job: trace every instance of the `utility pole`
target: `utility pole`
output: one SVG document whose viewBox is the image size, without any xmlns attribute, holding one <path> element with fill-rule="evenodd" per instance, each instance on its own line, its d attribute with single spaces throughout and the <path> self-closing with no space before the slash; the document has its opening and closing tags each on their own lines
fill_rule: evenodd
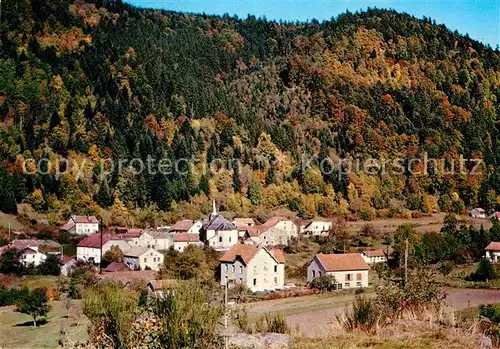
<svg viewBox="0 0 500 349">
<path fill-rule="evenodd" d="M 407 267 L 408 261 L 408 238 L 406 238 L 405 243 L 405 268 L 404 266 L 405 272 L 405 278 L 404 283 L 406 289 L 407 281 L 407 276 L 408 271 Z"/>
<path fill-rule="evenodd" d="M 99 217 L 99 221 L 100 239 L 100 254 L 99 269 L 99 273 L 102 274 L 102 261 L 103 257 L 102 252 L 103 238 L 102 225 L 102 221 Z"/>
<path fill-rule="evenodd" d="M 224 337 L 225 349 L 228 349 L 227 330 L 228 324 L 227 318 L 228 294 L 228 285 L 229 281 L 228 279 L 225 283 L 224 305 Z"/>
</svg>

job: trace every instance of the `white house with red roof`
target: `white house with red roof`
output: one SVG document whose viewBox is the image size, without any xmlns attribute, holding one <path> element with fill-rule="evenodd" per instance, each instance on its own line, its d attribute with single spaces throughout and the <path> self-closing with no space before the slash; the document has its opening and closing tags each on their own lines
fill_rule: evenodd
<svg viewBox="0 0 500 349">
<path fill-rule="evenodd" d="M 387 258 L 384 251 L 381 249 L 375 249 L 373 250 L 366 250 L 361 253 L 362 258 L 364 259 L 367 264 L 371 264 L 387 262 Z"/>
<path fill-rule="evenodd" d="M 188 233 L 173 233 L 175 234 L 171 234 L 172 244 L 174 250 L 179 252 L 183 252 L 186 247 L 191 244 L 195 245 L 201 248 L 202 247 L 204 246 L 204 243 L 200 241 L 199 236 L 200 235 Z"/>
<path fill-rule="evenodd" d="M 474 218 L 482 218 L 482 219 L 486 218 L 486 211 L 483 209 L 478 207 L 470 210 L 470 216 Z"/>
<path fill-rule="evenodd" d="M 47 255 L 43 253 L 32 247 L 26 247 L 20 251 L 19 261 L 24 265 L 26 266 L 30 265 L 37 266 L 44 262 L 46 260 L 47 256 Z"/>
<path fill-rule="evenodd" d="M 485 249 L 485 257 L 492 263 L 496 263 L 500 262 L 500 242 L 495 242 L 493 241 L 489 243 Z"/>
<path fill-rule="evenodd" d="M 90 216 L 72 215 L 68 221 L 68 222 L 61 226 L 61 230 L 67 231 L 75 234 L 82 235 L 90 235 L 94 233 L 99 231 L 99 223 L 98 219 L 94 216 Z"/>
<path fill-rule="evenodd" d="M 345 254 L 317 254 L 308 267 L 307 272 L 307 280 L 309 282 L 318 277 L 325 275 L 333 276 L 336 281 L 336 289 L 343 289 L 368 287 L 368 273 L 370 268 L 363 258 L 360 253 L 347 253 Z"/>
<path fill-rule="evenodd" d="M 157 251 L 152 248 L 142 247 L 133 247 L 124 252 L 124 264 L 132 270 L 145 270 L 149 269 L 153 270 L 158 271 L 163 264 L 164 256 L 163 254 Z"/>
<path fill-rule="evenodd" d="M 301 227 L 301 233 L 305 236 L 307 237 L 312 236 L 328 236 L 330 231 L 332 228 L 332 222 L 326 221 L 312 221 L 309 223 Z"/>
<path fill-rule="evenodd" d="M 287 246 L 291 238 L 298 237 L 298 228 L 296 224 L 290 220 L 284 217 L 276 216 L 272 217 L 262 225 L 256 227 L 258 231 L 258 235 L 262 246 L 275 246 L 279 245 L 283 246 Z"/>
<path fill-rule="evenodd" d="M 81 240 L 77 246 L 77 253 L 76 258 L 81 261 L 89 263 L 93 263 L 98 264 L 101 262 L 101 233 L 95 233 Z M 124 252 L 132 247 L 129 244 L 125 239 L 125 237 L 120 235 L 114 234 L 102 234 L 102 257 L 114 245 L 118 247 Z"/>
<path fill-rule="evenodd" d="M 186 219 L 185 220 L 181 220 L 177 222 L 170 228 L 170 232 L 175 233 L 180 233 L 199 234 L 201 229 L 203 225 L 201 221 L 197 220 L 198 221 Z"/>
<path fill-rule="evenodd" d="M 246 286 L 253 292 L 271 290 L 282 289 L 284 285 L 284 277 L 285 253 L 280 249 L 275 249 L 267 248 L 246 244 L 236 244 L 230 249 L 220 258 L 221 282 L 222 285 L 235 284 L 242 284 Z"/>
</svg>

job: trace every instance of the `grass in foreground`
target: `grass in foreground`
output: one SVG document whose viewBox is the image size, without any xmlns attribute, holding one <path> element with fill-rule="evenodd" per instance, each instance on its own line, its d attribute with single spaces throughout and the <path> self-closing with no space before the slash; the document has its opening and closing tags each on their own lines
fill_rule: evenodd
<svg viewBox="0 0 500 349">
<path fill-rule="evenodd" d="M 60 347 L 60 340 L 64 338 L 67 346 L 81 342 L 85 342 L 88 340 L 87 329 L 88 320 L 81 312 L 81 308 L 80 301 L 72 300 L 72 305 L 70 309 L 66 309 L 64 301 L 58 301 L 50 302 L 52 308 L 47 317 L 47 322 L 35 328 L 31 317 L 27 315 L 15 312 L 13 307 L 6 307 L 0 308 L 0 348 L 55 348 Z M 65 331 L 65 336 L 60 332 Z"/>
</svg>

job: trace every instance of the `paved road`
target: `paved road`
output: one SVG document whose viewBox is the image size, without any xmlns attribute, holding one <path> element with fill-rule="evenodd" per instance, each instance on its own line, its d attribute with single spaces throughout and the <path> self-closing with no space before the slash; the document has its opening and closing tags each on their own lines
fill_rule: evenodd
<svg viewBox="0 0 500 349">
<path fill-rule="evenodd" d="M 264 301 L 251 304 L 247 307 L 249 315 L 256 315 L 268 312 L 283 312 L 292 329 L 299 328 L 301 332 L 304 336 L 314 337 L 323 336 L 328 333 L 332 333 L 333 327 L 329 322 L 342 312 L 354 299 L 354 295 L 330 296 L 312 295 L 308 296 Z M 457 310 L 478 306 L 487 303 L 500 303 L 500 290 L 462 289 L 457 289 L 452 288 L 444 290 L 447 293 L 446 304 Z M 367 296 L 375 296 L 372 293 Z"/>
</svg>

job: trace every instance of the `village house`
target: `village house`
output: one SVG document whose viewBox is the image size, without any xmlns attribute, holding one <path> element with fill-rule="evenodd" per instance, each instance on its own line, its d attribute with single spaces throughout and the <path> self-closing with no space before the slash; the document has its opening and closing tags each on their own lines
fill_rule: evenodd
<svg viewBox="0 0 500 349">
<path fill-rule="evenodd" d="M 20 251 L 26 248 L 31 248 L 36 251 L 45 254 L 54 254 L 62 257 L 63 248 L 60 244 L 55 241 L 51 240 L 29 239 L 16 239 L 12 241 L 8 246 L 17 250 Z"/>
<path fill-rule="evenodd" d="M 493 241 L 489 243 L 485 249 L 485 257 L 492 263 L 496 263 L 500 262 L 500 242 L 493 242 Z"/>
<path fill-rule="evenodd" d="M 361 253 L 362 258 L 364 259 L 367 264 L 372 264 L 384 262 L 387 262 L 387 259 L 385 253 L 382 249 L 378 249 L 374 250 L 366 250 Z"/>
<path fill-rule="evenodd" d="M 259 236 L 259 230 L 257 226 L 248 226 L 239 231 L 239 237 L 240 243 L 243 243 L 252 245 L 259 246 L 261 242 Z"/>
<path fill-rule="evenodd" d="M 26 266 L 30 265 L 37 266 L 44 262 L 49 254 L 55 255 L 59 257 L 62 256 L 62 246 L 58 243 L 54 241 L 50 240 L 46 240 L 30 239 L 20 240 L 16 239 L 11 242 L 7 247 L 17 250 L 20 254 L 19 261 Z"/>
<path fill-rule="evenodd" d="M 79 235 L 90 235 L 94 233 L 99 231 L 99 223 L 98 219 L 94 216 L 82 216 L 72 215 L 68 221 L 68 222 L 64 224 L 61 228 L 61 230 L 65 231 Z"/>
<path fill-rule="evenodd" d="M 328 236 L 330 231 L 332 227 L 332 223 L 327 221 L 313 221 L 308 224 L 304 226 L 302 226 L 301 231 L 302 234 L 307 237 L 310 236 Z"/>
<path fill-rule="evenodd" d="M 60 262 L 60 265 L 61 275 L 65 276 L 69 276 L 74 268 L 76 267 L 77 263 L 77 261 L 75 257 L 69 256 L 63 256 Z"/>
<path fill-rule="evenodd" d="M 498 211 L 494 212 L 491 216 L 491 219 L 495 220 L 499 220 L 500 222 L 500 211 Z"/>
<path fill-rule="evenodd" d="M 251 218 L 234 218 L 232 222 L 233 226 L 234 224 L 238 230 L 238 235 L 240 242 L 244 241 L 245 240 L 245 236 L 249 229 L 253 228 L 255 225 L 255 221 Z"/>
<path fill-rule="evenodd" d="M 77 246 L 77 260 L 89 263 L 93 263 L 98 264 L 101 262 L 101 233 L 95 233 L 81 240 Z M 102 256 L 114 245 L 118 247 L 124 252 L 132 247 L 129 244 L 123 237 L 123 235 L 109 234 L 102 234 Z"/>
<path fill-rule="evenodd" d="M 200 221 L 191 220 L 185 219 L 186 220 L 181 220 L 177 222 L 171 227 L 170 232 L 173 233 L 182 233 L 195 234 L 199 234 L 201 229 L 202 229 L 202 222 Z"/>
<path fill-rule="evenodd" d="M 317 254 L 308 267 L 307 272 L 307 279 L 309 283 L 315 278 L 324 275 L 329 275 L 334 277 L 336 282 L 336 288 L 339 289 L 359 288 L 368 286 L 368 271 L 371 269 L 359 253 L 348 253 L 346 254 Z"/>
<path fill-rule="evenodd" d="M 239 234 L 236 226 L 228 221 L 228 220 L 216 212 L 215 201 L 213 203 L 213 211 L 208 218 L 203 224 L 201 232 L 201 236 L 206 245 L 213 248 L 218 251 L 222 251 L 230 249 L 234 245 L 238 243 Z"/>
<path fill-rule="evenodd" d="M 474 218 L 486 218 L 486 213 L 484 209 L 480 208 L 475 208 L 471 210 L 470 211 L 470 216 Z"/>
<path fill-rule="evenodd" d="M 153 248 L 156 250 L 160 251 L 164 250 L 168 250 L 172 244 L 171 243 L 171 239 L 170 235 L 167 231 L 153 230 L 145 230 L 139 237 L 139 238 L 135 240 L 133 245 L 129 242 L 132 247 L 144 247 Z"/>
<path fill-rule="evenodd" d="M 142 247 L 133 247 L 124 252 L 124 264 L 132 270 L 143 270 L 150 269 L 156 271 L 158 271 L 163 264 L 164 256 L 163 254 L 157 251 L 152 248 Z"/>
<path fill-rule="evenodd" d="M 271 249 L 245 244 L 237 244 L 230 249 L 220 258 L 221 282 L 222 285 L 235 284 L 241 284 L 247 286 L 252 292 L 271 290 L 282 289 L 284 285 L 284 275 L 285 253 L 279 249 Z"/>
<path fill-rule="evenodd" d="M 34 266 L 38 266 L 39 265 L 45 261 L 47 257 L 46 254 L 42 253 L 31 247 L 26 247 L 20 251 L 19 261 L 24 265 L 26 266 L 30 265 Z"/>
<path fill-rule="evenodd" d="M 298 237 L 298 228 L 296 224 L 288 219 L 283 217 L 276 216 L 271 218 L 263 224 L 257 227 L 259 234 L 260 244 L 263 246 L 276 246 L 278 245 L 287 246 L 291 238 Z"/>
<path fill-rule="evenodd" d="M 139 239 L 143 232 L 143 229 L 138 228 L 116 227 L 115 229 L 110 231 L 109 233 L 119 236 L 122 239 L 126 241 L 131 246 L 137 246 Z"/>
<path fill-rule="evenodd" d="M 183 252 L 184 250 L 188 245 L 193 244 L 201 248 L 205 245 L 200 241 L 199 236 L 195 234 L 183 233 L 179 233 L 175 234 L 171 234 L 172 243 L 174 251 Z"/>
</svg>

